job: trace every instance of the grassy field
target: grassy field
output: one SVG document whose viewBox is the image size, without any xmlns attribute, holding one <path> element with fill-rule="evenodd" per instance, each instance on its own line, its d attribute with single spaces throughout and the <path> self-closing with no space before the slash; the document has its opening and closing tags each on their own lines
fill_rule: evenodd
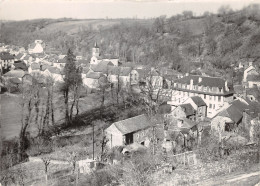
<svg viewBox="0 0 260 186">
<path fill-rule="evenodd" d="M 13 95 L 1 94 L 0 96 L 1 114 L 0 123 L 1 121 L 1 135 L 6 139 L 11 139 L 17 136 L 18 136 L 21 126 L 21 117 L 22 119 L 21 110 L 21 95 Z M 79 103 L 80 113 L 81 113 L 93 108 L 96 108 L 100 106 L 99 100 L 96 95 L 92 94 L 90 94 L 84 98 L 80 98 L 80 105 Z M 58 121 L 61 121 L 64 117 L 64 105 L 62 99 L 63 98 L 57 98 L 57 100 L 54 107 L 55 107 L 55 121 L 61 123 Z M 29 129 L 33 136 L 37 131 L 37 126 L 36 126 L 32 124 Z"/>
</svg>

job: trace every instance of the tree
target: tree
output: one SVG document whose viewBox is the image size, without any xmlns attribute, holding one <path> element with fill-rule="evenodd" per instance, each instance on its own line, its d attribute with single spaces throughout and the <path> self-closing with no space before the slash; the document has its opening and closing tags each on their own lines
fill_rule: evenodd
<svg viewBox="0 0 260 186">
<path fill-rule="evenodd" d="M 188 19 L 193 17 L 193 12 L 191 11 L 183 11 L 183 13 L 182 13 L 184 17 L 184 18 Z"/>
<path fill-rule="evenodd" d="M 62 85 L 61 91 L 63 92 L 65 107 L 65 121 L 67 125 L 70 125 L 72 123 L 73 115 L 73 110 L 76 102 L 78 103 L 80 91 L 80 87 L 82 84 L 81 72 L 81 68 L 77 67 L 75 61 L 76 61 L 75 56 L 71 50 L 70 48 L 67 53 L 66 62 L 66 64 L 64 68 L 64 72 L 65 74 L 63 86 Z M 69 102 L 70 94 L 72 91 L 72 103 L 70 109 L 69 108 Z"/>
<path fill-rule="evenodd" d="M 44 164 L 44 168 L 46 181 L 46 186 L 48 185 L 48 174 L 49 168 L 48 170 L 50 162 L 50 157 L 44 157 L 40 159 L 42 160 Z"/>
</svg>

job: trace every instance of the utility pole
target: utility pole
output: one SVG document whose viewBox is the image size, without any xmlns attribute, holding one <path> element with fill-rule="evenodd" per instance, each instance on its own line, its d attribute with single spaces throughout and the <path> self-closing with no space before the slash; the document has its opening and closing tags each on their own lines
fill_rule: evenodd
<svg viewBox="0 0 260 186">
<path fill-rule="evenodd" d="M 93 161 L 94 159 L 94 123 L 92 123 L 93 131 Z"/>
</svg>

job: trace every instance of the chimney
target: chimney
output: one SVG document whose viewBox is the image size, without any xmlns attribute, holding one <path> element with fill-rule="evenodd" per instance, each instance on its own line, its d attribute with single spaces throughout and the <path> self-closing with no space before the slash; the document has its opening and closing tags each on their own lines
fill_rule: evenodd
<svg viewBox="0 0 260 186">
<path fill-rule="evenodd" d="M 228 91 L 229 91 L 228 84 L 227 86 L 227 81 L 225 81 L 225 90 Z"/>
<path fill-rule="evenodd" d="M 249 66 L 252 66 L 253 64 L 253 62 L 249 62 Z"/>
<path fill-rule="evenodd" d="M 202 81 L 202 77 L 199 77 L 198 82 L 200 83 Z"/>
<path fill-rule="evenodd" d="M 190 79 L 190 90 L 194 89 L 193 88 L 193 79 Z"/>
</svg>

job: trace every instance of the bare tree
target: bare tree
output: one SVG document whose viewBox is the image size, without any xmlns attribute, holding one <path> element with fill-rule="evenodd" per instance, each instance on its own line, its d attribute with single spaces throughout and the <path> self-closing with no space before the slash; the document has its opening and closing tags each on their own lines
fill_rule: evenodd
<svg viewBox="0 0 260 186">
<path fill-rule="evenodd" d="M 42 158 L 41 158 L 44 164 L 45 177 L 46 181 L 46 186 L 48 185 L 48 173 L 49 169 L 48 169 L 50 164 L 50 160 L 51 162 L 50 157 L 44 157 Z"/>
</svg>

